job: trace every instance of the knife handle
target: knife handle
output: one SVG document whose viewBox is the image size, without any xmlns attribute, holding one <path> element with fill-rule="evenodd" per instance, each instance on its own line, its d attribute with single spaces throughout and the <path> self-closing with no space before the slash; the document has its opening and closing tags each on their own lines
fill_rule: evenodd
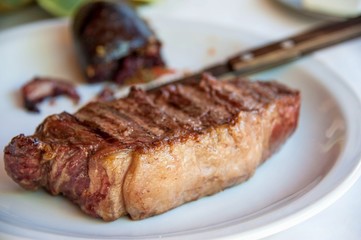
<svg viewBox="0 0 361 240">
<path fill-rule="evenodd" d="M 334 44 L 360 36 L 361 36 L 361 16 L 340 22 L 323 25 L 304 32 L 300 34 L 269 44 L 239 53 L 227 61 L 228 66 L 231 71 L 235 71 L 239 75 L 243 75 L 269 68 L 285 63 L 289 62 L 307 54 Z"/>
</svg>

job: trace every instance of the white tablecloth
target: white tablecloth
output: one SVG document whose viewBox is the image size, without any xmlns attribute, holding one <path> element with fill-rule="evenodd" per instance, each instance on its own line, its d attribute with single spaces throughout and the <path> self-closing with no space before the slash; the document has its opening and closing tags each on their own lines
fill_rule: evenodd
<svg viewBox="0 0 361 240">
<path fill-rule="evenodd" d="M 285 37 L 303 30 L 322 21 L 309 18 L 291 11 L 277 4 L 272 0 L 187 0 L 163 0 L 158 4 L 141 9 L 141 14 L 146 17 L 151 18 L 157 16 L 165 16 L 173 18 L 206 22 L 210 24 L 222 25 L 236 29 L 252 32 L 263 37 L 268 40 L 274 40 Z M 330 207 L 306 221 L 287 230 L 267 238 L 272 240 L 307 239 L 309 240 L 314 239 L 337 239 L 357 240 L 361 239 L 361 180 L 360 178 L 346 194 Z M 347 81 L 347 82 L 357 93 L 361 100 L 361 39 L 356 39 L 318 52 L 313 55 L 321 60 L 327 65 L 332 67 L 333 71 Z M 360 111 L 361 109 L 355 109 L 355 111 Z"/>
</svg>

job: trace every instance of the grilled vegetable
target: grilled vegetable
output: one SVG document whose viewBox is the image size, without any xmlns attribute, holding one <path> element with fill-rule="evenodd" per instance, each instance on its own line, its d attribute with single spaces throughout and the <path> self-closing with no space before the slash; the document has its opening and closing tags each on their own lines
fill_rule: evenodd
<svg viewBox="0 0 361 240">
<path fill-rule="evenodd" d="M 141 19 L 132 8 L 123 1 L 116 2 L 96 1 L 83 6 L 76 14 L 73 20 L 73 34 L 80 61 L 85 75 L 88 82 L 92 83 L 106 81 L 114 81 L 119 84 L 149 81 L 154 76 L 154 68 L 165 67 L 160 53 L 161 43 L 157 38 L 146 22 Z"/>
</svg>

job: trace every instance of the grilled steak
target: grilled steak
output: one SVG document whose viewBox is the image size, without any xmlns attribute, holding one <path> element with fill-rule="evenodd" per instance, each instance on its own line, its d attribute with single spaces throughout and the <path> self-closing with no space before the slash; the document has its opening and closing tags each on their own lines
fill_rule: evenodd
<svg viewBox="0 0 361 240">
<path fill-rule="evenodd" d="M 200 83 L 172 84 L 147 92 L 133 87 L 128 97 L 108 102 L 91 102 L 74 114 L 63 113 L 50 116 L 37 128 L 35 134 L 31 136 L 20 135 L 13 138 L 5 150 L 5 168 L 10 177 L 24 188 L 32 190 L 42 187 L 54 195 L 62 194 L 81 207 L 84 212 L 107 221 L 114 220 L 124 215 L 128 215 L 133 219 L 141 219 L 164 212 L 185 203 L 217 192 L 246 180 L 253 174 L 256 168 L 281 146 L 297 126 L 300 104 L 300 93 L 276 82 L 252 82 L 242 79 L 220 82 L 206 75 Z"/>
</svg>

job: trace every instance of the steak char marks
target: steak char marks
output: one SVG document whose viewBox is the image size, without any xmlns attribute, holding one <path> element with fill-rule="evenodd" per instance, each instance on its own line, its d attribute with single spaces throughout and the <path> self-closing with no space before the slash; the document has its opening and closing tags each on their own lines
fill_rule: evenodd
<svg viewBox="0 0 361 240">
<path fill-rule="evenodd" d="M 20 135 L 13 138 L 5 150 L 5 168 L 10 177 L 24 188 L 32 190 L 42 187 L 54 195 L 61 194 L 80 206 L 83 211 L 95 217 L 99 217 L 108 222 L 127 214 L 133 219 L 141 219 L 165 212 L 184 203 L 215 193 L 246 180 L 253 175 L 256 168 L 276 151 L 294 131 L 297 125 L 300 106 L 300 93 L 275 82 L 252 82 L 242 79 L 236 79 L 229 81 L 217 81 L 207 74 L 200 83 L 172 84 L 147 92 L 133 87 L 128 97 L 109 102 L 91 102 L 74 114 L 63 113 L 50 116 L 37 128 L 35 134 L 31 136 Z"/>
</svg>

